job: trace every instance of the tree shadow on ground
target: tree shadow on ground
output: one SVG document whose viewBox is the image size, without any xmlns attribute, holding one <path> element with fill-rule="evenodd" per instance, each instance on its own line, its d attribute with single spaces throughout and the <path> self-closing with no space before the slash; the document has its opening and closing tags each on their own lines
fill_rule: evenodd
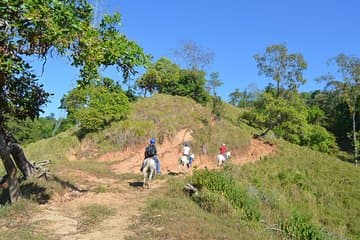
<svg viewBox="0 0 360 240">
<path fill-rule="evenodd" d="M 37 183 L 31 182 L 24 182 L 19 179 L 19 182 L 23 182 L 20 185 L 20 190 L 23 198 L 33 200 L 40 204 L 45 204 L 49 201 L 51 197 L 49 193 L 47 191 L 47 187 L 42 186 Z M 79 193 L 88 192 L 88 190 L 84 189 L 82 189 L 76 186 L 68 181 L 66 181 L 52 174 L 48 181 L 53 181 L 60 185 L 64 188 L 68 188 L 74 191 L 81 192 Z M 9 188 L 4 188 L 0 194 L 0 205 L 11 204 L 9 192 Z"/>
<path fill-rule="evenodd" d="M 70 182 L 68 181 L 66 181 L 60 178 L 55 175 L 52 175 L 51 181 L 52 180 L 59 184 L 64 188 L 70 188 L 70 189 L 81 193 L 85 192 L 89 192 L 88 191 L 87 189 L 82 189 L 76 186 Z"/>
<path fill-rule="evenodd" d="M 22 184 L 20 187 L 21 192 L 23 197 L 27 199 L 31 199 L 36 201 L 36 202 L 40 204 L 44 204 L 48 202 L 50 198 L 50 194 L 45 190 L 47 190 L 46 187 L 41 186 L 36 183 L 30 182 L 28 183 Z"/>
<path fill-rule="evenodd" d="M 35 183 L 29 182 L 31 183 L 25 183 L 20 185 L 20 189 L 22 197 L 26 199 L 30 199 L 35 201 L 40 204 L 44 204 L 48 202 L 50 198 L 50 196 L 45 187 L 43 187 Z M 10 204 L 11 203 L 10 199 L 9 188 L 5 188 L 7 189 L 3 189 L 2 193 L 0 195 L 0 205 Z"/>
</svg>

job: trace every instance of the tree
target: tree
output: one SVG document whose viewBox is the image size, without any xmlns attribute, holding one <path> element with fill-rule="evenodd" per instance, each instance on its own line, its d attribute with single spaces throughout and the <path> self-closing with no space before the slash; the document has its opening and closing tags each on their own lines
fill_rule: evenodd
<svg viewBox="0 0 360 240">
<path fill-rule="evenodd" d="M 218 122 L 221 119 L 224 114 L 224 105 L 223 101 L 222 101 L 220 96 L 215 95 L 213 96 L 212 97 L 212 114 L 216 115 L 215 116 L 215 118 Z"/>
<path fill-rule="evenodd" d="M 355 163 L 357 166 L 358 150 L 359 145 L 357 137 L 358 133 L 356 127 L 357 123 L 356 118 L 357 113 L 359 109 L 360 82 L 360 58 L 353 56 L 348 56 L 344 54 L 340 54 L 330 61 L 334 62 L 337 66 L 337 71 L 340 75 L 341 79 L 336 79 L 334 75 L 326 75 L 321 77 L 320 80 L 324 80 L 328 82 L 327 87 L 334 87 L 335 90 L 339 92 L 342 98 L 346 104 L 348 108 L 350 117 L 352 122 L 352 130 L 351 132 L 354 150 L 354 155 Z"/>
<path fill-rule="evenodd" d="M 256 54 L 254 57 L 257 63 L 260 75 L 264 75 L 271 78 L 276 82 L 277 92 L 277 96 L 280 97 L 280 89 L 284 83 L 290 90 L 296 90 L 300 85 L 305 83 L 306 81 L 303 77 L 302 72 L 307 68 L 307 64 L 301 54 L 288 54 L 288 48 L 283 44 L 278 44 L 276 45 L 272 45 L 268 47 L 263 55 Z"/>
<path fill-rule="evenodd" d="M 304 101 L 295 93 L 294 93 L 286 98 L 276 97 L 273 94 L 264 92 L 255 102 L 254 109 L 244 113 L 242 117 L 248 121 L 249 125 L 261 128 L 265 131 L 260 135 L 265 136 L 269 131 L 273 131 L 277 136 L 281 137 L 290 142 L 301 145 L 308 146 L 311 148 L 327 153 L 333 152 L 337 150 L 337 148 L 334 136 L 328 132 L 321 126 L 309 124 L 307 121 L 308 117 L 308 109 Z"/>
<path fill-rule="evenodd" d="M 120 15 L 105 16 L 99 28 L 91 26 L 92 8 L 86 0 L 69 0 L 65 1 L 51 0 L 45 0 L 41 2 L 33 0 L 2 0 L 0 4 L 0 118 L 0 155 L 5 167 L 10 187 L 10 195 L 11 201 L 16 201 L 20 196 L 19 185 L 16 177 L 17 171 L 11 155 L 25 176 L 29 175 L 30 164 L 23 155 L 18 155 L 15 147 L 9 149 L 9 145 L 18 147 L 16 141 L 6 128 L 6 123 L 9 117 L 24 119 L 28 117 L 32 119 L 38 117 L 42 107 L 48 100 L 49 94 L 44 90 L 42 85 L 37 83 L 37 78 L 32 72 L 31 62 L 35 56 L 46 61 L 48 53 L 66 55 L 73 61 L 73 65 L 80 68 L 81 81 L 79 83 L 88 83 L 94 79 L 99 79 L 98 72 L 99 67 L 115 65 L 123 73 L 124 79 L 134 73 L 137 66 L 145 65 L 148 58 L 140 47 L 134 42 L 130 41 L 123 35 L 118 32 L 118 28 L 120 21 Z"/>
<path fill-rule="evenodd" d="M 117 70 L 122 71 L 123 83 L 128 83 L 128 90 L 131 88 L 129 82 L 132 76 L 137 73 L 137 67 L 148 66 L 150 57 L 144 53 L 142 48 L 133 41 L 128 40 L 125 35 L 121 34 L 118 29 L 121 27 L 121 15 L 117 13 L 112 16 L 105 15 L 98 28 L 91 28 L 87 30 L 79 40 L 79 43 L 73 47 L 73 66 L 80 68 L 80 76 L 81 78 L 79 82 L 80 85 L 86 84 L 93 80 L 100 80 L 101 78 L 99 71 L 100 67 L 104 67 L 115 66 Z"/>
<path fill-rule="evenodd" d="M 210 79 L 207 81 L 209 86 L 213 91 L 213 94 L 215 97 L 216 93 L 216 88 L 222 85 L 224 83 L 220 80 L 219 75 L 219 73 L 217 72 L 214 72 L 210 73 Z"/>
<path fill-rule="evenodd" d="M 5 167 L 10 188 L 10 198 L 12 202 L 17 200 L 20 196 L 19 186 L 17 180 L 17 171 L 14 163 L 11 158 L 11 155 L 26 177 L 30 172 L 30 165 L 23 155 L 20 157 L 14 152 L 7 147 L 12 144 L 16 144 L 16 140 L 12 136 L 6 129 L 6 122 L 9 117 L 24 119 L 28 117 L 33 119 L 39 116 L 43 104 L 47 102 L 49 94 L 45 92 L 42 85 L 37 83 L 37 78 L 32 72 L 32 68 L 29 62 L 30 56 L 35 56 L 45 59 L 50 50 L 55 53 L 63 54 L 73 45 L 80 34 L 89 24 L 91 16 L 91 7 L 86 1 L 76 0 L 70 0 L 65 3 L 62 1 L 45 1 L 40 7 L 38 1 L 5 0 L 0 2 L 0 106 L 0 155 Z"/>
<path fill-rule="evenodd" d="M 160 81 L 160 77 L 158 72 L 153 68 L 151 68 L 146 72 L 138 79 L 136 83 L 138 87 L 144 91 L 144 97 L 146 97 L 148 91 L 152 95 L 157 88 L 158 82 Z"/>
<path fill-rule="evenodd" d="M 250 84 L 249 86 L 242 91 L 241 91 L 237 88 L 236 87 L 235 91 L 229 94 L 230 99 L 229 103 L 235 106 L 244 108 L 252 106 L 254 101 L 255 101 L 257 94 L 258 91 L 256 87 Z"/>
<path fill-rule="evenodd" d="M 126 118 L 130 112 L 130 105 L 128 99 L 120 86 L 114 83 L 111 79 L 105 78 L 100 82 L 96 82 L 83 87 L 78 87 L 70 91 L 62 100 L 61 108 L 65 109 L 68 113 L 69 118 L 73 118 L 80 123 L 81 128 L 86 131 L 95 131 L 104 128 L 111 122 L 115 120 L 120 120 Z"/>
<path fill-rule="evenodd" d="M 160 58 L 154 65 L 145 72 L 143 76 L 137 81 L 138 86 L 146 91 L 152 92 L 155 91 L 162 93 L 171 95 L 186 96 L 191 98 L 200 103 L 206 103 L 209 99 L 209 94 L 206 92 L 205 87 L 206 80 L 204 71 L 194 70 L 181 69 L 177 64 L 172 63 L 169 59 L 165 58 Z"/>
<path fill-rule="evenodd" d="M 207 103 L 209 100 L 209 94 L 206 92 L 205 87 L 206 80 L 205 77 L 205 72 L 203 71 L 188 70 L 182 69 L 180 73 L 179 81 L 173 85 L 170 92 L 162 92 L 165 93 L 181 96 L 185 96 L 189 97 L 193 99 L 197 102 L 203 104 Z"/>
<path fill-rule="evenodd" d="M 214 55 L 212 51 L 205 49 L 195 42 L 191 41 L 183 41 L 182 43 L 181 41 L 179 48 L 173 50 L 173 54 L 174 56 L 185 64 L 188 70 L 204 70 L 205 67 L 213 62 Z"/>
<path fill-rule="evenodd" d="M 54 114 L 46 117 L 40 117 L 34 120 L 28 118 L 24 120 L 15 119 L 11 119 L 7 122 L 7 126 L 10 132 L 12 132 L 16 140 L 21 144 L 33 142 L 53 136 L 55 128 L 60 123 L 56 118 L 55 120 Z"/>
<path fill-rule="evenodd" d="M 144 90 L 146 96 L 146 92 L 150 92 L 151 94 L 155 91 L 162 93 L 166 93 L 173 92 L 172 88 L 179 82 L 180 76 L 180 70 L 179 66 L 171 62 L 168 58 L 162 57 L 155 63 L 150 67 L 148 69 L 137 81 L 137 86 Z"/>
<path fill-rule="evenodd" d="M 230 99 L 229 103 L 237 107 L 239 106 L 242 95 L 242 92 L 241 94 L 240 89 L 236 88 L 235 91 L 230 93 L 229 95 Z"/>
</svg>

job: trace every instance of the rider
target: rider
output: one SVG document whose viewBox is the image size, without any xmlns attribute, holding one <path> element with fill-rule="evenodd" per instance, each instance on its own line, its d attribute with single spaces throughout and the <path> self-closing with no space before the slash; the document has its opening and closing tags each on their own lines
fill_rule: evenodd
<svg viewBox="0 0 360 240">
<path fill-rule="evenodd" d="M 155 145 L 156 141 L 153 137 L 150 141 L 149 145 L 145 148 L 145 152 L 144 153 L 145 157 L 144 159 L 152 157 L 155 161 L 156 165 L 156 173 L 158 174 L 162 173 L 160 171 L 160 163 L 158 158 L 157 157 L 157 150 Z M 143 170 L 144 164 L 142 164 L 141 171 Z"/>
<path fill-rule="evenodd" d="M 193 160 L 190 154 L 190 148 L 188 143 L 185 143 L 183 149 L 183 156 L 184 156 L 188 157 L 189 161 L 188 167 L 192 165 L 192 162 Z"/>
<path fill-rule="evenodd" d="M 222 154 L 225 158 L 226 160 L 226 156 L 227 148 L 225 143 L 223 143 L 220 148 L 220 154 Z"/>
</svg>

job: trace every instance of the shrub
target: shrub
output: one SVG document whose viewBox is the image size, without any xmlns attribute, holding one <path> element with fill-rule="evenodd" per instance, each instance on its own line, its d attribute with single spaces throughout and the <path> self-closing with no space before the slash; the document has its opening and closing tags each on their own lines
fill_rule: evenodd
<svg viewBox="0 0 360 240">
<path fill-rule="evenodd" d="M 329 239 L 329 237 L 322 231 L 313 225 L 310 221 L 310 217 L 307 216 L 303 214 L 296 212 L 294 212 L 291 218 L 280 222 L 280 226 L 287 236 L 288 236 L 292 239 L 296 239 L 300 240 L 304 239 L 311 240 L 316 240 Z"/>
<path fill-rule="evenodd" d="M 211 192 L 224 196 L 230 203 L 234 208 L 240 209 L 244 211 L 246 216 L 249 220 L 260 220 L 260 213 L 258 209 L 258 204 L 257 199 L 252 197 L 248 194 L 247 190 L 237 185 L 229 175 L 225 172 L 213 171 L 202 170 L 194 172 L 193 178 L 194 184 L 201 188 L 205 188 Z"/>
</svg>

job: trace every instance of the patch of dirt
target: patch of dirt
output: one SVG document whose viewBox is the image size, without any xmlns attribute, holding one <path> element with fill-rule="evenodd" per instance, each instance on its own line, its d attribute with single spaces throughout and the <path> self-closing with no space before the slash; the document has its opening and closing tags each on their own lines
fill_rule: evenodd
<svg viewBox="0 0 360 240">
<path fill-rule="evenodd" d="M 157 144 L 158 155 L 161 165 L 161 171 L 164 173 L 184 171 L 178 164 L 178 160 L 181 156 L 182 146 L 185 141 L 192 141 L 191 130 L 185 129 L 176 134 L 172 139 L 167 139 L 161 144 Z M 103 161 L 114 162 L 111 169 L 116 173 L 139 173 L 139 170 L 144 157 L 144 151 L 146 144 L 138 146 L 122 151 L 113 152 L 102 155 L 98 160 Z M 276 154 L 276 147 L 272 144 L 256 139 L 251 139 L 247 149 L 232 149 L 232 157 L 230 161 L 235 164 L 243 164 L 256 161 L 262 158 L 263 156 Z M 212 169 L 217 168 L 216 156 L 202 155 L 196 155 L 193 164 L 194 168 L 200 169 L 205 168 Z"/>
<path fill-rule="evenodd" d="M 132 232 L 128 230 L 130 225 L 134 223 L 141 213 L 141 209 L 145 206 L 147 198 L 157 194 L 157 191 L 166 183 L 166 179 L 162 180 L 156 179 L 152 181 L 150 190 L 143 190 L 142 183 L 135 180 L 119 180 L 108 178 L 98 178 L 90 174 L 77 170 L 69 170 L 65 169 L 67 175 L 73 176 L 78 179 L 77 186 L 69 186 L 69 191 L 60 196 L 55 196 L 46 204 L 40 206 L 42 210 L 33 216 L 30 222 L 36 226 L 40 226 L 43 230 L 51 233 L 56 239 L 67 240 L 87 240 L 91 239 L 112 240 L 118 240 L 125 239 L 125 236 L 131 236 Z M 170 173 L 177 173 L 181 170 L 179 167 L 178 160 L 181 155 L 182 146 L 184 142 L 192 140 L 191 130 L 185 129 L 176 134 L 172 139 L 167 139 L 161 144 L 157 144 L 157 148 L 163 174 Z M 140 173 L 139 169 L 143 160 L 145 143 L 143 145 L 135 146 L 124 151 L 111 152 L 100 156 L 97 160 L 111 163 L 111 169 L 116 173 Z M 230 161 L 235 164 L 243 164 L 256 161 L 267 155 L 271 155 L 276 153 L 276 146 L 270 144 L 257 139 L 252 139 L 246 149 L 232 149 L 232 157 Z M 81 224 L 81 207 L 92 204 L 99 204 L 107 207 L 113 209 L 114 215 L 110 216 L 99 224 L 89 232 L 83 233 L 79 227 Z M 194 167 L 212 169 L 217 168 L 216 156 L 199 155 L 195 156 Z M 105 186 L 106 191 L 97 193 L 93 190 L 100 185 Z"/>
<path fill-rule="evenodd" d="M 164 180 L 155 180 L 152 183 L 150 190 L 144 190 L 141 183 L 134 180 L 112 183 L 112 191 L 101 193 L 89 192 L 77 193 L 71 197 L 55 198 L 45 205 L 41 205 L 42 211 L 32 217 L 30 223 L 41 226 L 42 230 L 50 232 L 56 239 L 65 240 L 113 240 L 115 239 L 120 240 L 125 239 L 125 236 L 131 236 L 132 232 L 127 229 L 136 217 L 140 216 L 141 212 L 141 208 L 145 205 L 146 200 L 154 194 L 154 192 L 164 184 Z M 114 214 L 108 217 L 103 221 L 97 225 L 89 232 L 82 232 L 80 228 L 81 224 L 81 208 L 92 204 L 98 204 L 111 209 Z"/>
</svg>

